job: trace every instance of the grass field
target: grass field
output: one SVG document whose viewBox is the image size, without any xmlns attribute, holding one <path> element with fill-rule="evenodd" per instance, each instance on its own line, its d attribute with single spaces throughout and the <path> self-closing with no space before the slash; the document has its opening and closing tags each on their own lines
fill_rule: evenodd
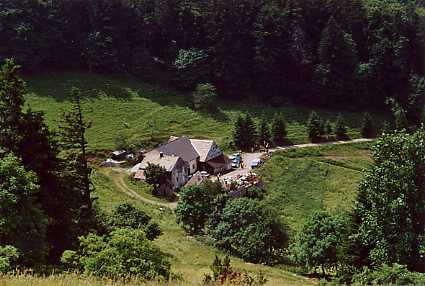
<svg viewBox="0 0 425 286">
<path fill-rule="evenodd" d="M 45 117 L 49 125 L 55 129 L 61 110 L 69 105 L 69 92 L 72 86 L 79 87 L 85 96 L 83 103 L 86 118 L 92 122 L 92 127 L 88 132 L 88 141 L 92 150 L 110 150 L 115 148 L 115 141 L 118 136 L 128 136 L 131 142 L 144 145 L 148 147 L 154 143 L 158 143 L 168 139 L 170 135 L 186 135 L 201 138 L 208 138 L 216 140 L 224 150 L 229 150 L 233 132 L 234 121 L 241 112 L 250 112 L 257 120 L 264 115 L 271 120 L 275 113 L 282 112 L 288 122 L 288 132 L 290 141 L 294 143 L 307 143 L 305 124 L 311 109 L 287 104 L 280 107 L 274 107 L 256 102 L 217 102 L 220 112 L 214 115 L 196 112 L 191 109 L 189 97 L 166 88 L 162 88 L 141 82 L 137 79 L 125 76 L 110 76 L 94 74 L 83 72 L 48 72 L 26 77 L 30 93 L 27 99 L 27 104 L 34 110 L 45 112 Z M 358 112 L 344 112 L 343 114 L 350 129 L 349 134 L 352 138 L 358 138 L 362 115 Z M 337 115 L 335 111 L 329 110 L 319 110 L 320 115 L 334 121 Z"/>
<path fill-rule="evenodd" d="M 326 210 L 332 212 L 350 210 L 357 193 L 358 184 L 362 177 L 362 170 L 371 163 L 369 148 L 369 143 L 358 144 L 323 146 L 314 148 L 294 149 L 275 153 L 269 161 L 259 170 L 269 194 L 267 198 L 269 204 L 276 207 L 283 221 L 287 223 L 294 232 L 302 227 L 304 220 L 316 210 Z"/>
<path fill-rule="evenodd" d="M 132 199 L 125 194 L 119 191 L 110 177 L 106 175 L 101 171 L 97 170 L 93 175 L 93 182 L 96 188 L 97 203 L 98 207 L 108 213 L 115 207 L 122 203 L 127 202 L 131 203 L 143 210 L 150 215 L 160 224 L 163 234 L 154 242 L 160 249 L 170 255 L 173 271 L 182 275 L 184 279 L 183 285 L 199 285 L 204 273 L 210 273 L 209 268 L 216 254 L 225 255 L 206 241 L 201 241 L 193 237 L 187 236 L 180 226 L 176 225 L 174 213 L 170 209 L 145 204 L 137 200 Z M 269 280 L 268 285 L 309 285 L 311 282 L 300 276 L 294 274 L 283 269 L 248 263 L 236 258 L 232 258 L 232 264 L 236 269 L 245 270 L 253 273 L 264 272 Z"/>
</svg>

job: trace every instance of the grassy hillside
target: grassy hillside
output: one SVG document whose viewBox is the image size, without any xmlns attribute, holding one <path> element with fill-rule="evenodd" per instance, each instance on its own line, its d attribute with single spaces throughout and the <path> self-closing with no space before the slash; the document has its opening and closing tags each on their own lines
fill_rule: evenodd
<svg viewBox="0 0 425 286">
<path fill-rule="evenodd" d="M 85 98 L 83 106 L 87 117 L 94 125 L 87 133 L 91 149 L 113 149 L 116 137 L 121 133 L 129 137 L 133 143 L 149 145 L 154 142 L 161 142 L 165 140 L 171 135 L 187 135 L 202 138 L 213 138 L 221 145 L 223 149 L 228 150 L 232 138 L 234 122 L 240 112 L 250 112 L 258 119 L 264 115 L 271 120 L 276 112 L 282 112 L 288 121 L 288 127 L 289 139 L 294 143 L 302 143 L 307 142 L 305 124 L 311 110 L 304 107 L 294 106 L 290 104 L 280 107 L 275 107 L 249 102 L 218 102 L 220 113 L 213 115 L 195 112 L 190 107 L 190 100 L 187 95 L 179 94 L 172 90 L 143 83 L 134 78 L 91 74 L 83 72 L 52 72 L 26 77 L 31 94 L 27 97 L 27 104 L 34 110 L 45 112 L 47 121 L 53 127 L 57 126 L 58 116 L 62 107 L 67 107 L 69 90 L 73 86 L 79 87 L 84 92 Z M 362 114 L 358 112 L 344 112 L 344 116 L 350 128 L 349 136 L 355 138 L 359 137 L 359 130 Z M 320 110 L 320 115 L 335 121 L 337 112 L 328 110 Z"/>
<path fill-rule="evenodd" d="M 213 260 L 216 253 L 224 255 L 206 241 L 200 241 L 185 234 L 181 227 L 176 224 L 175 219 L 175 215 L 172 211 L 160 206 L 156 207 L 142 203 L 129 197 L 117 188 L 113 180 L 114 176 L 110 170 L 97 170 L 93 176 L 93 181 L 96 188 L 96 193 L 98 206 L 104 211 L 109 212 L 116 206 L 125 202 L 129 202 L 144 210 L 156 220 L 160 225 L 163 233 L 154 243 L 170 256 L 172 265 L 172 272 L 181 273 L 185 281 L 184 285 L 199 285 L 204 273 L 210 273 L 209 267 Z M 235 268 L 249 271 L 255 273 L 260 271 L 264 272 L 270 281 L 268 285 L 307 285 L 311 283 L 308 280 L 282 269 L 246 263 L 241 260 L 236 258 L 232 258 L 232 264 Z"/>
<path fill-rule="evenodd" d="M 269 192 L 268 200 L 270 204 L 276 207 L 284 220 L 292 230 L 299 230 L 303 224 L 304 220 L 316 210 L 324 209 L 331 212 L 350 209 L 357 193 L 358 184 L 362 176 L 362 170 L 370 164 L 371 160 L 368 144 L 352 144 L 346 145 L 323 146 L 315 148 L 295 149 L 276 153 L 259 171 Z"/>
</svg>

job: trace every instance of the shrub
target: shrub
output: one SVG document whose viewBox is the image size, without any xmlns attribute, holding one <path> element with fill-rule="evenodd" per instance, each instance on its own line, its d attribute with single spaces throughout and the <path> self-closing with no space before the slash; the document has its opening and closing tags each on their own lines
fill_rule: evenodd
<svg viewBox="0 0 425 286">
<path fill-rule="evenodd" d="M 296 262 L 308 268 L 309 269 L 321 266 L 323 275 L 325 275 L 325 269 L 337 265 L 338 261 L 337 255 L 342 246 L 343 240 L 343 235 L 345 231 L 346 222 L 344 218 L 340 216 L 335 216 L 333 217 L 326 213 L 322 212 L 317 212 L 310 217 L 306 222 L 301 231 L 297 236 L 295 242 L 291 247 L 291 252 Z"/>
<path fill-rule="evenodd" d="M 193 186 L 183 189 L 180 195 L 180 199 L 177 206 L 176 213 L 177 222 L 182 224 L 184 229 L 188 232 L 192 234 L 200 233 L 204 229 L 205 225 L 214 209 L 214 201 L 216 196 L 223 192 L 220 183 L 207 182 L 206 182 L 199 186 Z"/>
<path fill-rule="evenodd" d="M 308 128 L 308 135 L 309 139 L 313 142 L 318 140 L 321 139 L 321 138 L 324 133 L 323 121 L 320 117 L 316 112 L 312 111 L 309 118 L 308 123 L 307 130 Z"/>
<path fill-rule="evenodd" d="M 109 219 L 108 225 L 112 228 L 123 228 L 142 229 L 146 232 L 146 236 L 149 240 L 153 240 L 158 237 L 161 233 L 161 231 L 158 224 L 151 221 L 151 217 L 142 211 L 127 203 L 118 206 L 113 212 Z"/>
<path fill-rule="evenodd" d="M 126 228 L 114 229 L 109 235 L 100 236 L 93 233 L 80 238 L 80 246 L 77 254 L 68 251 L 64 252 L 61 260 L 65 263 L 72 263 L 77 260 L 78 268 L 83 270 L 85 274 L 116 279 L 132 276 L 142 279 L 146 279 L 161 278 L 168 279 L 170 272 L 170 264 L 167 257 L 146 238 L 145 234 L 142 230 Z"/>
<path fill-rule="evenodd" d="M 260 202 L 260 201 L 247 198 L 239 198 L 228 202 L 222 212 L 219 223 L 210 231 L 218 246 L 242 258 L 247 261 L 257 263 L 261 262 L 270 264 L 281 258 L 282 250 L 286 246 L 287 236 L 283 229 L 282 225 L 275 219 L 278 217 L 275 213 Z"/>
<path fill-rule="evenodd" d="M 420 273 L 410 272 L 405 265 L 395 264 L 391 266 L 385 264 L 374 270 L 365 267 L 362 272 L 354 275 L 353 278 L 353 284 L 358 285 L 425 285 L 425 273 Z"/>
<path fill-rule="evenodd" d="M 193 104 L 195 109 L 198 110 L 206 110 L 211 111 L 215 109 L 216 107 L 215 103 L 217 96 L 216 90 L 215 86 L 209 83 L 205 83 L 207 84 L 198 84 L 195 91 L 193 93 Z"/>
<path fill-rule="evenodd" d="M 4 273 L 12 270 L 16 267 L 19 256 L 19 252 L 18 249 L 13 246 L 9 245 L 5 245 L 7 246 L 0 246 L 0 273 Z"/>
<path fill-rule="evenodd" d="M 341 114 L 339 114 L 337 118 L 335 129 L 335 134 L 338 140 L 345 140 L 349 137 L 347 135 L 347 131 L 348 131 Z"/>
</svg>

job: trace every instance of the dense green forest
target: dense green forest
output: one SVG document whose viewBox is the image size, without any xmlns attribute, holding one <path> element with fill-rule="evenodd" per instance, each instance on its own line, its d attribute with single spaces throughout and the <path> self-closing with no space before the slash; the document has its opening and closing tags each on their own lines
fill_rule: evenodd
<svg viewBox="0 0 425 286">
<path fill-rule="evenodd" d="M 254 96 L 275 104 L 291 100 L 309 104 L 344 107 L 382 107 L 390 96 L 403 105 L 411 103 L 417 80 L 424 72 L 424 21 L 415 10 L 424 3 L 407 0 L 351 0 L 347 1 L 329 0 L 213 0 L 209 1 L 181 0 L 77 0 L 73 1 L 3 0 L 0 6 L 0 57 L 13 57 L 29 72 L 47 68 L 74 68 L 106 72 L 128 72 L 146 79 L 158 79 L 158 74 L 165 80 L 185 90 L 193 90 L 198 82 L 211 82 L 216 86 L 221 97 L 241 99 Z"/>
</svg>

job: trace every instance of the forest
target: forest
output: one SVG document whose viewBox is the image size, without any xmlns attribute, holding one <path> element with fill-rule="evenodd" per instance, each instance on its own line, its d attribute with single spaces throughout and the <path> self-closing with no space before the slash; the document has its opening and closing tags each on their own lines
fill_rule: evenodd
<svg viewBox="0 0 425 286">
<path fill-rule="evenodd" d="M 240 285 L 244 286 L 328 284 L 335 285 L 423 285 L 425 279 L 425 1 L 398 0 L 1 0 L 0 10 L 0 283 L 25 279 L 15 285 L 46 285 L 48 279 L 61 280 L 50 285 Z M 114 139 L 117 149 L 134 149 L 141 153 L 173 136 L 186 134 L 217 140 L 225 151 L 265 155 L 257 169 L 260 185 L 246 189 L 240 197 L 232 195 L 220 181 L 220 173 L 212 180 L 176 190 L 178 200 L 170 202 L 151 191 L 167 180 L 167 170 L 163 166 L 147 164 L 144 182 L 135 181 L 127 166 L 114 168 L 102 167 L 102 163 L 112 152 Z"/>
<path fill-rule="evenodd" d="M 132 73 L 140 78 L 166 82 L 186 91 L 192 91 L 199 82 L 210 82 L 216 86 L 222 98 L 233 99 L 255 98 L 277 104 L 290 100 L 304 104 L 339 107 L 346 109 L 361 107 L 386 107 L 387 98 L 393 98 L 402 106 L 424 104 L 410 97 L 418 81 L 424 74 L 424 17 L 418 12 L 423 3 L 410 0 L 351 0 L 347 1 L 329 0 L 222 0 L 200 1 L 174 0 L 77 0 L 71 1 L 5 0 L 0 3 L 0 52 L 0 58 L 12 57 L 29 73 L 50 68 L 83 69 L 91 71 Z"/>
</svg>

